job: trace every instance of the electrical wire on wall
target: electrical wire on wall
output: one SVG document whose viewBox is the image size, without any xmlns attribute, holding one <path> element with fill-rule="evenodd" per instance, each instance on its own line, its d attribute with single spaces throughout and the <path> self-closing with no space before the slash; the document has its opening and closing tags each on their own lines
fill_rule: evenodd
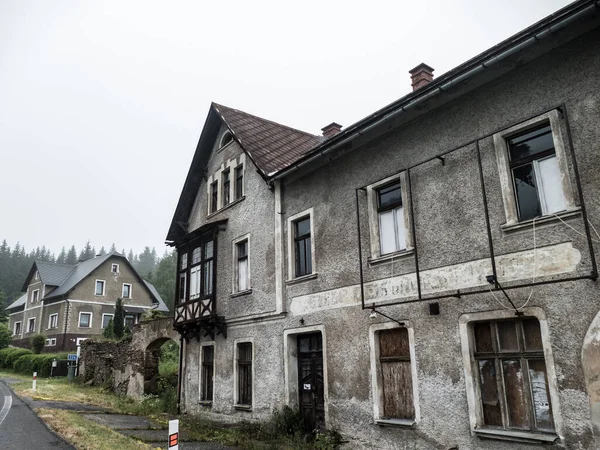
<svg viewBox="0 0 600 450">
<path fill-rule="evenodd" d="M 532 283 L 535 283 L 537 275 L 537 254 L 536 231 L 536 220 L 542 218 L 539 216 L 534 218 L 532 222 L 533 242 L 533 274 Z M 580 235 L 586 237 L 586 235 L 565 222 L 560 216 L 555 213 L 552 215 L 557 218 L 563 225 Z M 522 306 L 516 308 L 516 310 L 522 310 L 528 305 L 532 298 L 536 286 L 532 286 L 526 301 Z M 591 238 L 592 242 L 600 243 L 600 235 L 589 218 L 588 216 L 588 223 L 598 238 L 596 239 Z M 509 310 L 514 309 L 507 306 L 498 299 L 491 287 L 489 290 L 495 301 L 505 309 Z"/>
</svg>

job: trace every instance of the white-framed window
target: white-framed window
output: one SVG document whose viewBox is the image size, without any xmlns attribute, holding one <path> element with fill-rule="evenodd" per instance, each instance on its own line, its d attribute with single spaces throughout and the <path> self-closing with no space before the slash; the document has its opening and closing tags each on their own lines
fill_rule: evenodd
<svg viewBox="0 0 600 450">
<path fill-rule="evenodd" d="M 474 433 L 485 437 L 503 439 L 508 438 L 534 440 L 540 442 L 553 442 L 562 432 L 557 384 L 547 323 L 544 312 L 539 308 L 525 308 L 522 316 L 515 316 L 514 312 L 508 310 L 466 314 L 460 317 L 459 326 L 466 379 L 468 405 L 470 412 L 471 429 Z"/>
<path fill-rule="evenodd" d="M 45 342 L 45 346 L 56 346 L 56 338 L 47 338 Z"/>
<path fill-rule="evenodd" d="M 33 303 L 37 302 L 39 299 L 39 290 L 34 290 L 32 291 L 32 295 L 31 302 Z"/>
<path fill-rule="evenodd" d="M 48 325 L 48 329 L 58 328 L 58 314 L 56 313 L 49 315 Z"/>
<path fill-rule="evenodd" d="M 103 329 L 107 327 L 110 321 L 113 320 L 114 316 L 114 314 L 107 313 L 103 313 L 102 318 L 102 327 Z"/>
<path fill-rule="evenodd" d="M 117 274 L 115 273 L 119 273 L 119 264 L 114 263 L 112 264 L 111 265 L 111 272 Z"/>
<path fill-rule="evenodd" d="M 288 242 L 288 275 L 290 280 L 316 274 L 315 253 L 314 226 L 314 207 L 296 214 L 288 218 L 287 222 Z"/>
<path fill-rule="evenodd" d="M 130 299 L 132 296 L 132 285 L 128 283 L 123 283 L 122 290 L 122 298 L 126 299 Z"/>
<path fill-rule="evenodd" d="M 244 164 L 240 164 L 240 165 L 236 167 L 234 171 L 235 181 L 235 189 L 234 191 L 235 199 L 241 198 L 244 194 Z"/>
<path fill-rule="evenodd" d="M 103 280 L 96 280 L 95 283 L 95 295 L 98 296 L 104 296 L 105 294 L 105 281 Z"/>
<path fill-rule="evenodd" d="M 376 422 L 393 424 L 401 426 L 411 426 L 418 421 L 420 416 L 418 398 L 417 375 L 414 346 L 414 335 L 412 327 L 406 322 L 406 326 L 401 326 L 393 321 L 371 325 L 369 332 L 374 414 Z"/>
<path fill-rule="evenodd" d="M 219 144 L 219 150 L 222 149 L 228 145 L 232 142 L 233 142 L 233 136 L 231 132 L 227 131 L 225 131 L 222 135 Z"/>
<path fill-rule="evenodd" d="M 22 322 L 20 321 L 14 323 L 13 332 L 14 335 L 20 335 L 22 331 Z"/>
<path fill-rule="evenodd" d="M 242 408 L 251 409 L 253 405 L 254 379 L 254 346 L 252 340 L 234 340 L 235 347 L 234 356 L 234 406 Z"/>
<path fill-rule="evenodd" d="M 81 328 L 91 328 L 92 324 L 92 313 L 90 312 L 80 312 L 79 315 L 78 327 Z"/>
<path fill-rule="evenodd" d="M 405 171 L 398 174 L 379 181 L 367 187 L 367 203 L 369 219 L 371 260 L 404 252 L 412 248 L 412 238 L 409 225 L 409 202 Z"/>
<path fill-rule="evenodd" d="M 576 208 L 568 167 L 567 155 L 563 139 L 563 124 L 558 112 L 554 110 L 497 133 L 493 137 L 499 172 L 507 226 L 531 220 L 537 217 L 549 216 Z"/>
<path fill-rule="evenodd" d="M 251 289 L 250 278 L 250 260 L 249 256 L 250 240 L 250 235 L 248 234 L 233 241 L 233 259 L 234 263 L 233 280 L 233 292 L 243 292 Z"/>
<path fill-rule="evenodd" d="M 28 319 L 28 325 L 27 332 L 29 333 L 33 333 L 36 331 L 35 318 L 35 317 Z"/>
<path fill-rule="evenodd" d="M 34 278 L 35 280 L 39 280 L 39 271 L 36 270 Z"/>
<path fill-rule="evenodd" d="M 229 168 L 227 168 L 221 172 L 222 182 L 222 207 L 226 206 L 230 203 L 231 197 L 231 172 Z"/>
<path fill-rule="evenodd" d="M 200 397 L 200 401 L 204 403 L 210 403 L 213 401 L 215 368 L 215 348 L 214 341 L 201 343 L 200 352 L 200 365 L 201 369 L 199 374 L 200 378 L 200 392 L 199 390 Z"/>
<path fill-rule="evenodd" d="M 207 214 L 211 215 L 243 198 L 244 196 L 244 176 L 245 154 L 243 153 L 235 158 L 226 160 L 219 168 L 207 178 L 206 183 L 207 207 Z"/>
</svg>

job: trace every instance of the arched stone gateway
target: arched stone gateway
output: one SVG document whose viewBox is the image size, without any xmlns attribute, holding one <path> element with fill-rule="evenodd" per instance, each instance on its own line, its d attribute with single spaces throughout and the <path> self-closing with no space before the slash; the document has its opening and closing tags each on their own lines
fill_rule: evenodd
<svg viewBox="0 0 600 450">
<path fill-rule="evenodd" d="M 143 322 L 133 327 L 131 340 L 126 340 L 119 342 L 95 342 L 90 340 L 83 343 L 81 349 L 80 374 L 86 380 L 93 380 L 93 384 L 103 384 L 112 378 L 113 388 L 116 392 L 123 393 L 136 398 L 141 397 L 144 393 L 152 391 L 152 382 L 158 372 L 158 360 L 160 353 L 160 348 L 165 342 L 172 340 L 179 343 L 179 335 L 173 328 L 173 318 L 160 318 Z"/>
<path fill-rule="evenodd" d="M 591 417 L 595 439 L 596 447 L 600 449 L 600 311 L 594 319 L 589 327 L 585 337 L 582 349 L 582 364 L 586 384 L 586 388 L 590 399 Z"/>
</svg>

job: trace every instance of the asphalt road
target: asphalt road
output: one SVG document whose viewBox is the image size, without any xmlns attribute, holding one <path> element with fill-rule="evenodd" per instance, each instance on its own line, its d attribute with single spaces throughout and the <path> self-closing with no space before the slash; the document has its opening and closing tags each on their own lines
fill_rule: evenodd
<svg viewBox="0 0 600 450">
<path fill-rule="evenodd" d="M 46 450 L 44 449 L 74 450 L 74 448 L 65 442 L 49 430 L 33 411 L 16 396 L 12 392 L 3 381 L 0 381 L 0 449 L 5 450 Z"/>
</svg>

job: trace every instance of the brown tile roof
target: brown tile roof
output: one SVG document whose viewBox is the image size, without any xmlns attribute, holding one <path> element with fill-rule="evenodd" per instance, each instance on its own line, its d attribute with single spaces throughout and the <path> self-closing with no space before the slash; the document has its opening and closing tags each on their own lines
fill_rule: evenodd
<svg viewBox="0 0 600 450">
<path fill-rule="evenodd" d="M 221 105 L 213 103 L 214 108 L 230 129 L 237 140 L 259 168 L 268 176 L 292 164 L 306 154 L 313 148 L 322 142 L 323 138 L 265 119 L 234 109 Z"/>
</svg>

